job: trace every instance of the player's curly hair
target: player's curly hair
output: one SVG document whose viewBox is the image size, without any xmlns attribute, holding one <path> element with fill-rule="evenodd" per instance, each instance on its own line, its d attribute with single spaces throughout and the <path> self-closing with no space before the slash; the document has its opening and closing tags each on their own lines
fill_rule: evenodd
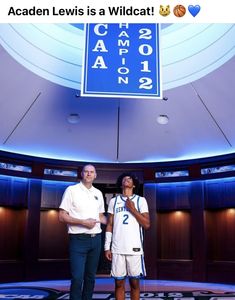
<svg viewBox="0 0 235 300">
<path fill-rule="evenodd" d="M 134 188 L 134 192 L 137 193 L 139 189 L 139 180 L 135 174 L 128 172 L 126 172 L 122 174 L 118 177 L 116 184 L 117 187 L 120 192 L 122 188 L 122 182 L 123 178 L 127 176 L 131 178 L 132 178 L 134 186 L 135 186 Z"/>
</svg>

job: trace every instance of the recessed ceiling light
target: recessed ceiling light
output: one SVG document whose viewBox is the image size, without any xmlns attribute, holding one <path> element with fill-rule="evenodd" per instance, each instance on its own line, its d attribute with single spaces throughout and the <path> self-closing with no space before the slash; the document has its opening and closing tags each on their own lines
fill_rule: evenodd
<svg viewBox="0 0 235 300">
<path fill-rule="evenodd" d="M 157 118 L 157 122 L 162 125 L 164 125 L 168 123 L 169 121 L 169 119 L 167 115 L 159 115 Z"/>
<path fill-rule="evenodd" d="M 79 122 L 80 116 L 76 113 L 72 113 L 67 117 L 67 121 L 71 124 L 77 124 Z"/>
</svg>

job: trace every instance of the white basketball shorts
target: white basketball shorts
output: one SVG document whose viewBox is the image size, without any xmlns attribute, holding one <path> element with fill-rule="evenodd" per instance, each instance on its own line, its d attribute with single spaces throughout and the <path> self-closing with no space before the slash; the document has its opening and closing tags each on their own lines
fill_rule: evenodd
<svg viewBox="0 0 235 300">
<path fill-rule="evenodd" d="M 140 278 L 146 276 L 146 272 L 145 267 L 143 255 L 128 255 L 118 254 L 112 253 L 112 259 L 111 276 L 115 278 L 116 279 L 123 279 L 127 276 L 131 278 Z"/>
</svg>

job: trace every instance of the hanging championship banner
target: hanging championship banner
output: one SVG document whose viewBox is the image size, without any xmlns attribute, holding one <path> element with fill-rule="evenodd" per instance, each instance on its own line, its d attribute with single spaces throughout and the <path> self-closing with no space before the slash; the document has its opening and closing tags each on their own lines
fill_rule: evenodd
<svg viewBox="0 0 235 300">
<path fill-rule="evenodd" d="M 81 91 L 82 96 L 144 98 L 162 98 L 161 68 L 160 61 L 159 28 L 159 24 L 129 24 L 125 23 L 117 24 L 102 24 L 87 24 L 85 31 L 85 42 L 83 68 Z"/>
</svg>

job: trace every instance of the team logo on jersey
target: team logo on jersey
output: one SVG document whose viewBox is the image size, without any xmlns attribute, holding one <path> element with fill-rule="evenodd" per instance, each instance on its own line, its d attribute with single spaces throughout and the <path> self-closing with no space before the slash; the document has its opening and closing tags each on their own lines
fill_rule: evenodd
<svg viewBox="0 0 235 300">
<path fill-rule="evenodd" d="M 96 196 L 94 196 L 95 200 L 98 200 L 98 197 Z"/>
<path fill-rule="evenodd" d="M 116 213 L 123 212 L 124 211 L 125 212 L 130 210 L 124 206 L 122 207 L 117 207 L 115 210 Z"/>
</svg>

